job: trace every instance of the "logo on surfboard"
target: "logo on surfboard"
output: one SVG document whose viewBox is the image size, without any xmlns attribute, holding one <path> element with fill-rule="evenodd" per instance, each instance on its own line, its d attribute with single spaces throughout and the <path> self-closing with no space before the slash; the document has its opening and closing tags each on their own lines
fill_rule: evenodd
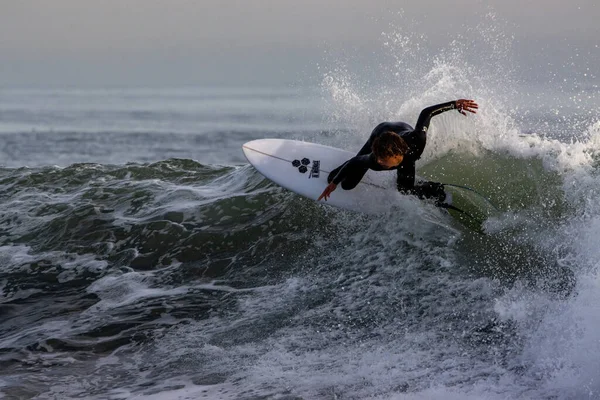
<svg viewBox="0 0 600 400">
<path fill-rule="evenodd" d="M 303 160 L 297 160 L 292 161 L 292 165 L 297 168 L 299 172 L 303 174 L 308 171 L 308 167 L 307 167 L 310 163 L 310 159 L 306 158 L 301 159 Z M 313 160 L 310 172 L 307 178 L 318 178 L 320 175 L 320 160 Z"/>
<path fill-rule="evenodd" d="M 313 162 L 309 178 L 318 178 L 320 173 L 320 160 L 313 160 Z"/>
</svg>

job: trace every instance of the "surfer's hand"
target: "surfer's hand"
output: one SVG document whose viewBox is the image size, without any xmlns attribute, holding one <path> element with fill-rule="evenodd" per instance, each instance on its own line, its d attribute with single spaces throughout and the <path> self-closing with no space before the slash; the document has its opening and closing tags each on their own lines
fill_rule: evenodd
<svg viewBox="0 0 600 400">
<path fill-rule="evenodd" d="M 472 113 L 476 113 L 478 108 L 478 105 L 474 100 L 460 99 L 455 102 L 455 106 L 458 111 L 462 114 L 466 116 L 467 115 L 465 111 L 471 112 Z"/>
<path fill-rule="evenodd" d="M 337 186 L 338 185 L 332 182 L 325 188 L 325 189 L 322 194 L 321 194 L 317 200 L 317 201 L 321 201 L 319 200 L 323 199 L 326 201 L 334 190 L 335 190 Z"/>
</svg>

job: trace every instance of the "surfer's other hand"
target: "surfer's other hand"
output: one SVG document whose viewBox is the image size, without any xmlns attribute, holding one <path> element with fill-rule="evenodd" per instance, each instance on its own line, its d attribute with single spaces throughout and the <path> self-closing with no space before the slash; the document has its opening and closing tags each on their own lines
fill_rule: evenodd
<svg viewBox="0 0 600 400">
<path fill-rule="evenodd" d="M 471 112 L 472 113 L 476 113 L 478 108 L 478 104 L 473 100 L 461 99 L 457 100 L 456 99 L 455 105 L 456 109 L 462 114 L 466 116 L 467 115 L 465 111 Z"/>
<path fill-rule="evenodd" d="M 319 200 L 323 199 L 326 201 L 334 190 L 335 190 L 337 186 L 338 185 L 332 182 L 325 188 L 325 189 L 322 194 L 321 194 L 317 200 L 317 201 L 321 201 Z"/>
</svg>

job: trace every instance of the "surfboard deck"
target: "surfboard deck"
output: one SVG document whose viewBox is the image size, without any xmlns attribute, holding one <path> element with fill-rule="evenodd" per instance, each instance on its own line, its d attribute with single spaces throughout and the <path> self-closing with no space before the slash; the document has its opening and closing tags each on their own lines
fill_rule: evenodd
<svg viewBox="0 0 600 400">
<path fill-rule="evenodd" d="M 332 170 L 352 158 L 355 154 L 345 150 L 319 144 L 283 139 L 260 139 L 245 143 L 242 147 L 244 154 L 250 163 L 264 176 L 283 187 L 313 200 L 317 200 L 327 185 L 327 177 Z M 345 209 L 363 212 L 382 212 L 390 209 L 394 203 L 398 201 L 400 194 L 394 188 L 395 174 L 391 175 L 385 171 L 375 171 L 369 170 L 354 190 L 345 191 L 339 186 L 324 203 Z"/>
</svg>

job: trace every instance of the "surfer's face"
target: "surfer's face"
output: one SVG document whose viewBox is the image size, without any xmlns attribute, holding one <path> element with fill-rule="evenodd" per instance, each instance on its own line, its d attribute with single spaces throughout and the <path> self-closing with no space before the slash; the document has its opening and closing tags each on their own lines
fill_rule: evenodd
<svg viewBox="0 0 600 400">
<path fill-rule="evenodd" d="M 396 156 L 392 156 L 385 158 L 378 158 L 377 161 L 380 166 L 387 168 L 392 168 L 398 166 L 403 160 L 403 155 L 394 155 Z"/>
</svg>

